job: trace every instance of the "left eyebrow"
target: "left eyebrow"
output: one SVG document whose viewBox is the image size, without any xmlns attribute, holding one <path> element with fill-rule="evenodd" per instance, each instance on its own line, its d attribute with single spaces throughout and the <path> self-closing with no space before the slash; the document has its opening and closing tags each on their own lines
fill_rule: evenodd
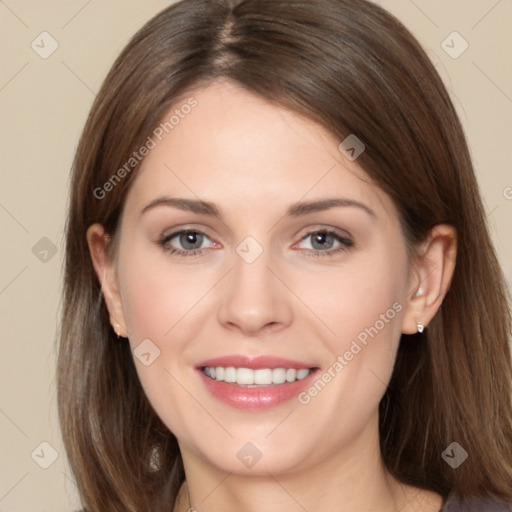
<svg viewBox="0 0 512 512">
<path fill-rule="evenodd" d="M 325 210 L 337 207 L 355 207 L 361 209 L 373 218 L 377 217 L 374 211 L 365 204 L 355 200 L 343 198 L 329 198 L 322 200 L 296 203 L 292 204 L 287 211 L 286 216 L 289 217 L 298 217 Z"/>
</svg>

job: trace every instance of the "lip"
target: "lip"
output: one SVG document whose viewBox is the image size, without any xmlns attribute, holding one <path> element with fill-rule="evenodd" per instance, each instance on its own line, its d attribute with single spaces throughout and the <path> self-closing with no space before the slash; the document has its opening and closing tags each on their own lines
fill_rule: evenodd
<svg viewBox="0 0 512 512">
<path fill-rule="evenodd" d="M 314 364 L 307 364 L 292 360 L 269 356 L 263 356 L 251 357 L 239 355 L 233 355 L 224 357 L 206 360 L 197 365 L 196 369 L 207 390 L 213 397 L 230 406 L 238 409 L 253 410 L 261 410 L 275 407 L 295 397 L 310 385 L 319 370 Z M 257 387 L 244 387 L 222 381 L 217 381 L 206 376 L 202 370 L 206 366 L 239 367 L 254 369 L 268 368 L 272 369 L 279 368 L 311 369 L 310 375 L 301 380 L 290 383 Z"/>
<path fill-rule="evenodd" d="M 195 367 L 201 369 L 205 367 L 212 366 L 230 367 L 255 369 L 270 368 L 268 369 L 280 368 L 291 369 L 289 368 L 302 369 L 316 368 L 315 364 L 307 364 L 293 360 L 270 356 L 255 356 L 253 357 L 241 355 L 231 355 L 207 360 L 200 363 Z"/>
</svg>

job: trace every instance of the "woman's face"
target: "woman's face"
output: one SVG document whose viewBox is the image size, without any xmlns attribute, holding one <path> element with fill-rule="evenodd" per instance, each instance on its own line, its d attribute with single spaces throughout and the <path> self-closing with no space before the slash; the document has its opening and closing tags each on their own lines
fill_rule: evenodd
<svg viewBox="0 0 512 512">
<path fill-rule="evenodd" d="M 405 242 L 394 205 L 338 147 L 341 141 L 314 123 L 224 82 L 191 92 L 198 104 L 148 153 L 129 192 L 121 220 L 119 244 L 115 263 L 122 314 L 118 320 L 126 329 L 140 381 L 155 411 L 178 439 L 182 450 L 207 463 L 229 472 L 272 474 L 302 469 L 339 454 L 357 450 L 377 450 L 377 407 L 392 373 L 411 281 Z"/>
</svg>

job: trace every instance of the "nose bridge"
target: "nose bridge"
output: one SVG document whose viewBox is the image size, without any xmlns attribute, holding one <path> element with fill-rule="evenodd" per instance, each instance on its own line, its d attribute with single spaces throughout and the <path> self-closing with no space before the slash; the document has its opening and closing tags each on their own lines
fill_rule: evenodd
<svg viewBox="0 0 512 512">
<path fill-rule="evenodd" d="M 271 256 L 270 251 L 261 249 L 261 251 L 250 242 L 242 242 L 236 249 L 237 254 L 234 260 L 234 266 L 232 278 L 234 282 L 235 288 L 242 296 L 246 293 L 259 293 L 258 288 L 262 291 L 269 291 L 271 273 L 268 268 L 271 264 Z"/>
<path fill-rule="evenodd" d="M 262 312 L 267 309 L 274 300 L 275 292 L 275 283 L 272 283 L 272 274 L 269 270 L 272 258 L 269 250 L 263 250 L 263 247 L 255 245 L 253 241 L 249 240 L 241 243 L 236 250 L 237 254 L 234 260 L 234 266 L 231 278 L 231 287 L 230 294 L 238 303 L 240 307 L 244 307 L 250 310 L 258 310 Z"/>
<path fill-rule="evenodd" d="M 265 249 L 254 237 L 246 237 L 236 248 L 236 253 L 233 261 L 234 267 L 227 277 L 227 281 L 219 310 L 219 320 L 226 326 L 236 326 L 247 334 L 255 334 L 268 325 L 288 324 L 291 320 L 291 309 L 283 286 L 268 268 L 272 266 L 272 255 L 270 249 Z"/>
</svg>

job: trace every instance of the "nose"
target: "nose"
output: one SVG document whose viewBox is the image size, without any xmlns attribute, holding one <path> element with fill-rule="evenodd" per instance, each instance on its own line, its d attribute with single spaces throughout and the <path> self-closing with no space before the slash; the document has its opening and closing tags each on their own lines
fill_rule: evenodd
<svg viewBox="0 0 512 512">
<path fill-rule="evenodd" d="M 237 254 L 235 258 L 234 267 L 224 279 L 221 302 L 218 311 L 218 320 L 226 329 L 237 330 L 245 336 L 256 336 L 280 330 L 290 325 L 293 317 L 290 293 L 281 280 L 276 277 L 276 270 L 272 268 L 270 259 L 265 252 L 250 264 Z"/>
</svg>

